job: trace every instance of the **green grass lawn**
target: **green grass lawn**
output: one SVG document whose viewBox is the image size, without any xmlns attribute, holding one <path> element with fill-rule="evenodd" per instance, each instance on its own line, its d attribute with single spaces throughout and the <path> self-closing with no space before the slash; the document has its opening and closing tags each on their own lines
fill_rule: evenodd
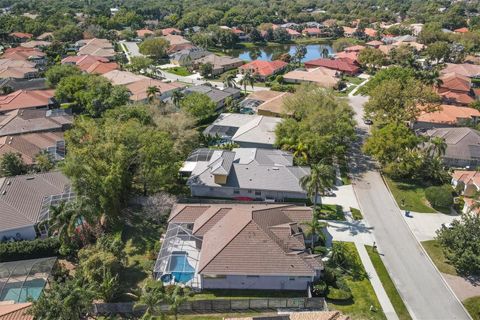
<svg viewBox="0 0 480 320">
<path fill-rule="evenodd" d="M 350 207 L 350 210 L 352 214 L 353 219 L 355 220 L 359 220 L 363 219 L 363 217 L 361 211 L 358 209 Z"/>
<path fill-rule="evenodd" d="M 436 211 L 428 205 L 428 203 L 425 197 L 425 187 L 411 183 L 394 181 L 389 178 L 385 177 L 385 181 L 386 181 L 399 207 L 403 210 L 408 210 L 416 212 L 427 213 L 435 213 Z M 404 200 L 405 206 L 402 206 L 402 200 Z"/>
<path fill-rule="evenodd" d="M 431 240 L 427 241 L 420 242 L 440 272 L 453 275 L 457 275 L 455 268 L 449 263 L 444 254 L 441 246 L 437 240 Z"/>
<path fill-rule="evenodd" d="M 480 320 L 480 296 L 476 296 L 465 300 L 464 299 L 463 304 L 469 313 L 473 320 Z"/>
<path fill-rule="evenodd" d="M 364 79 L 358 77 L 350 76 L 346 76 L 344 77 L 346 81 L 355 85 L 358 85 L 364 81 Z"/>
<path fill-rule="evenodd" d="M 377 251 L 374 251 L 372 246 L 365 246 L 371 260 L 377 273 L 388 296 L 400 320 L 407 320 L 411 318 L 407 309 L 394 284 L 389 275 L 387 270 L 382 261 L 380 256 Z"/>
<path fill-rule="evenodd" d="M 325 220 L 330 220 L 345 221 L 345 217 L 344 215 L 342 206 L 339 205 L 323 204 L 320 209 L 320 206 L 316 207 L 319 212 L 319 218 Z"/>
<path fill-rule="evenodd" d="M 327 301 L 330 310 L 338 310 L 355 319 L 386 319 L 369 279 L 365 277 L 361 280 L 347 279 L 347 283 L 352 291 L 353 297 L 352 301 L 342 302 Z M 347 242 L 347 247 L 358 260 L 361 260 L 356 249 L 354 243 Z M 370 306 L 373 306 L 376 311 L 370 311 Z"/>
<path fill-rule="evenodd" d="M 164 70 L 166 71 L 173 74 L 180 76 L 188 76 L 192 74 L 191 71 L 190 73 L 186 67 L 171 67 L 173 68 L 168 68 Z"/>
<path fill-rule="evenodd" d="M 242 299 L 265 298 L 302 298 L 306 297 L 306 291 L 292 291 L 286 290 L 282 291 L 278 290 L 227 290 L 219 289 L 215 290 L 205 290 L 200 293 L 194 295 L 190 300 L 201 300 L 224 299 Z"/>
</svg>

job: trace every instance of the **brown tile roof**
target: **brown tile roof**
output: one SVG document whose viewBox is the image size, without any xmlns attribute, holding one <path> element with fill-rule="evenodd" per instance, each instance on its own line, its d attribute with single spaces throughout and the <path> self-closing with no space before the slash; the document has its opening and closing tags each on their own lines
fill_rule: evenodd
<svg viewBox="0 0 480 320">
<path fill-rule="evenodd" d="M 438 111 L 426 113 L 421 114 L 416 120 L 420 122 L 424 122 L 453 125 L 457 124 L 459 120 L 471 119 L 474 117 L 480 117 L 480 111 L 472 108 L 467 107 L 463 107 L 448 105 L 441 105 Z"/>
<path fill-rule="evenodd" d="M 44 40 L 49 38 L 53 38 L 53 33 L 51 32 L 46 32 L 44 33 L 43 33 L 36 38 L 39 40 Z"/>
<path fill-rule="evenodd" d="M 153 35 L 154 33 L 154 32 L 148 29 L 141 29 L 136 31 L 138 37 L 143 38 L 147 36 Z"/>
<path fill-rule="evenodd" d="M 466 185 L 472 183 L 480 187 L 480 173 L 479 171 L 465 170 L 455 170 L 452 175 L 452 179 L 458 181 L 462 182 Z"/>
<path fill-rule="evenodd" d="M 119 65 L 115 62 L 110 62 L 108 63 L 97 61 L 92 64 L 85 70 L 84 71 L 91 74 L 104 74 L 111 71 L 119 69 Z"/>
<path fill-rule="evenodd" d="M 42 133 L 33 133 L 10 136 L 6 136 L 0 137 L 0 157 L 7 153 L 16 153 L 20 154 L 23 160 L 27 165 L 31 165 L 35 163 L 35 157 L 42 151 L 47 149 L 47 148 L 55 146 L 58 141 L 63 141 L 64 137 L 62 132 L 46 132 Z"/>
<path fill-rule="evenodd" d="M 284 100 L 293 94 L 287 92 L 283 92 L 265 101 L 257 107 L 257 110 L 262 111 L 266 111 L 275 114 L 280 115 L 285 113 L 285 114 L 289 115 L 293 114 L 293 112 L 287 111 L 284 109 Z M 267 92 L 265 91 L 258 91 L 257 93 L 263 92 Z M 273 91 L 267 91 L 270 92 L 275 92 Z"/>
<path fill-rule="evenodd" d="M 45 196 L 62 194 L 69 184 L 68 180 L 61 172 L 53 171 L 55 172 L 42 173 L 3 178 L 3 183 L 0 183 L 0 231 L 9 230 L 32 225 L 38 222 L 42 201 Z"/>
<path fill-rule="evenodd" d="M 222 205 L 216 204 L 214 205 L 179 205 L 174 209 L 170 218 L 170 222 L 194 223 L 194 229 L 199 236 L 203 234 L 203 242 L 198 269 L 201 274 L 242 274 L 265 275 L 297 275 L 314 276 L 316 268 L 321 268 L 321 262 L 315 257 L 301 254 L 305 246 L 296 224 L 289 216 L 294 215 L 295 209 L 287 214 L 283 210 L 298 208 L 290 205 L 264 204 L 230 204 Z M 303 214 L 302 218 L 311 219 L 311 209 L 310 216 Z M 298 210 L 305 214 L 304 208 Z"/>
<path fill-rule="evenodd" d="M 166 36 L 169 35 L 180 35 L 181 33 L 181 31 L 179 29 L 175 28 L 167 28 L 162 30 L 162 35 Z"/>
<path fill-rule="evenodd" d="M 358 73 L 360 69 L 352 60 L 347 58 L 329 59 L 322 58 L 320 59 L 312 60 L 305 62 L 305 67 L 308 68 L 324 67 L 352 74 Z"/>
<path fill-rule="evenodd" d="M 16 109 L 18 110 L 13 110 L 0 115 L 0 137 L 8 135 L 13 135 L 37 132 L 54 131 L 60 131 L 72 124 L 73 120 L 73 116 L 67 113 L 63 112 L 56 114 L 52 114 L 51 111 L 40 109 Z"/>
<path fill-rule="evenodd" d="M 153 79 L 147 78 L 127 84 L 126 87 L 133 94 L 130 96 L 130 100 L 137 101 L 142 101 L 148 98 L 147 93 L 147 89 L 152 86 L 156 87 L 160 90 L 160 94 L 162 95 L 169 92 L 185 87 L 185 85 L 181 83 L 177 82 L 172 82 L 168 83 Z"/>
<path fill-rule="evenodd" d="M 462 75 L 470 78 L 480 76 L 480 67 L 479 65 L 469 64 L 455 64 L 447 63 L 445 68 L 440 72 L 443 74 L 454 73 Z"/>
<path fill-rule="evenodd" d="M 35 63 L 29 61 L 23 60 L 4 59 L 0 59 L 0 69 L 1 69 L 9 67 L 14 67 L 29 68 L 33 68 L 35 67 Z"/>
<path fill-rule="evenodd" d="M 165 39 L 169 42 L 171 46 L 175 45 L 186 44 L 190 44 L 190 41 L 186 39 L 183 36 L 179 35 L 171 34 L 167 34 L 162 37 Z"/>
<path fill-rule="evenodd" d="M 322 87 L 331 88 L 335 87 L 340 80 L 336 75 L 337 71 L 328 68 L 318 67 L 320 68 L 310 69 L 306 71 L 302 70 L 295 70 L 287 73 L 283 76 L 287 81 L 290 80 L 315 83 Z"/>
<path fill-rule="evenodd" d="M 33 37 L 33 35 L 29 33 L 17 32 L 13 32 L 9 34 L 9 36 L 21 39 L 29 39 Z"/>
<path fill-rule="evenodd" d="M 55 90 L 19 90 L 4 96 L 0 96 L 0 112 L 4 112 L 17 109 L 36 108 L 42 107 L 46 107 L 52 104 L 52 100 L 55 94 Z"/>
<path fill-rule="evenodd" d="M 22 303 L 10 304 L 0 305 L 0 320 L 32 320 L 35 318 L 31 315 L 26 314 L 26 312 L 31 305 L 33 303 L 27 302 L 29 303 Z"/>
<path fill-rule="evenodd" d="M 26 60 L 37 57 L 44 57 L 46 54 L 38 49 L 36 48 L 14 47 L 16 48 L 10 48 L 6 49 L 4 53 L 1 57 L 1 58 L 5 59 L 22 60 Z"/>
<path fill-rule="evenodd" d="M 115 56 L 115 52 L 112 43 L 106 39 L 101 39 L 96 38 L 84 41 L 85 44 L 78 50 L 78 55 L 90 55 L 99 56 L 107 58 L 111 58 Z"/>
<path fill-rule="evenodd" d="M 361 45 L 353 45 L 355 46 L 351 46 L 344 49 L 345 52 L 359 52 L 364 49 L 365 49 L 365 47 Z"/>
<path fill-rule="evenodd" d="M 113 70 L 102 75 L 102 76 L 110 81 L 113 85 L 125 85 L 142 80 L 149 80 L 150 78 L 141 75 L 137 75 L 131 72 L 118 70 Z"/>
<path fill-rule="evenodd" d="M 36 68 L 26 67 L 13 67 L 7 66 L 5 67 L 0 67 L 0 78 L 3 79 L 11 78 L 16 79 L 25 79 L 29 77 L 29 75 L 33 75 L 37 74 L 38 70 Z"/>
<path fill-rule="evenodd" d="M 239 69 L 246 70 L 251 70 L 255 74 L 263 76 L 270 76 L 283 69 L 289 64 L 281 60 L 267 61 L 259 60 L 255 60 L 243 65 L 239 67 Z"/>
<path fill-rule="evenodd" d="M 302 30 L 302 33 L 308 35 L 317 35 L 321 34 L 321 30 L 318 28 L 304 28 L 306 29 Z"/>
<path fill-rule="evenodd" d="M 443 88 L 451 90 L 462 91 L 469 92 L 471 88 L 471 82 L 470 78 L 457 73 L 451 72 L 453 73 L 446 73 L 440 76 L 439 79 L 443 82 L 440 84 L 440 88 Z"/>
<path fill-rule="evenodd" d="M 48 41 L 43 41 L 37 40 L 35 41 L 31 41 L 25 42 L 20 45 L 22 47 L 29 48 L 33 48 L 50 46 L 52 43 Z"/>
</svg>

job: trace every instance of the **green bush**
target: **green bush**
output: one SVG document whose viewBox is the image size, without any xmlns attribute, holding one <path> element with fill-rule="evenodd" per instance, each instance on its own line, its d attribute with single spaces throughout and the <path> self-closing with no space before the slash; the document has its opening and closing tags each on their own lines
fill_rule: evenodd
<svg viewBox="0 0 480 320">
<path fill-rule="evenodd" d="M 333 288 L 329 288 L 329 291 L 327 295 L 327 299 L 335 300 L 339 301 L 339 300 L 343 301 L 347 301 L 351 299 L 352 298 L 352 294 L 351 291 L 342 290 L 342 289 Z"/>
<path fill-rule="evenodd" d="M 328 249 L 324 246 L 320 245 L 313 247 L 313 253 L 316 254 L 325 255 L 328 251 Z"/>
<path fill-rule="evenodd" d="M 60 247 L 60 243 L 58 238 L 49 238 L 45 239 L 38 239 L 25 241 L 11 242 L 0 243 L 0 262 L 4 262 L 28 259 L 33 259 L 37 258 L 50 257 L 58 255 L 58 251 Z"/>
<path fill-rule="evenodd" d="M 323 274 L 323 280 L 329 285 L 333 285 L 336 283 L 337 273 L 335 269 L 329 267 L 325 267 Z"/>
<path fill-rule="evenodd" d="M 328 290 L 328 286 L 323 280 L 319 280 L 319 282 L 315 284 L 314 283 L 313 290 L 312 290 L 315 296 L 324 296 L 326 295 Z"/>
<path fill-rule="evenodd" d="M 428 187 L 425 191 L 425 195 L 432 207 L 436 207 L 447 208 L 453 205 L 453 201 L 452 188 L 448 185 L 441 186 L 434 186 Z"/>
</svg>

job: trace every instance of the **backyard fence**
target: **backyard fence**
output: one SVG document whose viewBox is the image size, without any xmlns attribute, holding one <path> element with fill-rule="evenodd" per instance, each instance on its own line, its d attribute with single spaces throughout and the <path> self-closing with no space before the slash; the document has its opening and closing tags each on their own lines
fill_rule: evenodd
<svg viewBox="0 0 480 320">
<path fill-rule="evenodd" d="M 196 300 L 188 301 L 181 305 L 179 309 L 179 313 L 210 313 L 249 310 L 265 310 L 288 309 L 311 310 L 328 310 L 324 298 L 265 298 L 243 299 L 226 299 L 204 300 Z M 145 310 L 141 308 L 134 308 L 134 303 L 95 303 L 93 306 L 93 312 L 95 315 L 134 314 L 140 314 Z M 168 305 L 162 305 L 161 310 L 168 311 Z"/>
</svg>

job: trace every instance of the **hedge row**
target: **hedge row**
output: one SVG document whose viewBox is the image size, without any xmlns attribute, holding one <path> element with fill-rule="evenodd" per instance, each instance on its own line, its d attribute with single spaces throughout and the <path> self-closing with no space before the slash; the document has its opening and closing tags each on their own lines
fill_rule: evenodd
<svg viewBox="0 0 480 320">
<path fill-rule="evenodd" d="M 0 262 L 4 262 L 20 260 L 40 258 L 47 257 L 57 256 L 60 245 L 58 238 L 52 238 L 30 240 L 26 241 L 8 242 L 0 243 Z"/>
</svg>

